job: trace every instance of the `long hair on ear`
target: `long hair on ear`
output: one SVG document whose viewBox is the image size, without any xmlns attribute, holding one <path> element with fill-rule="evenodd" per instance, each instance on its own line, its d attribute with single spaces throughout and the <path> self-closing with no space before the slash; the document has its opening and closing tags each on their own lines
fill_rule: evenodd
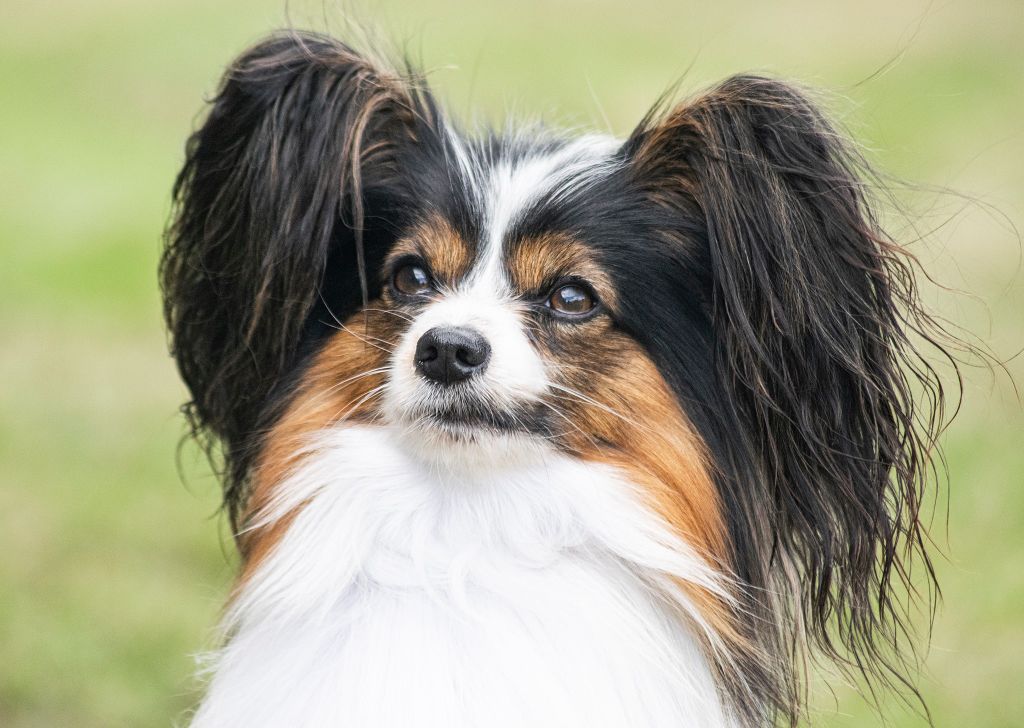
<svg viewBox="0 0 1024 728">
<path fill-rule="evenodd" d="M 328 259 L 346 260 L 364 300 L 368 292 L 365 222 L 374 201 L 403 195 L 402 175 L 395 162 L 396 148 L 435 122 L 435 103 L 412 75 L 391 71 L 332 38 L 289 30 L 272 36 L 244 52 L 226 71 L 204 123 L 187 141 L 185 162 L 174 188 L 174 210 L 159 271 L 174 357 L 193 398 L 183 407 L 196 437 L 211 452 L 218 442 L 223 459 L 225 501 L 234 525 L 243 496 L 245 479 L 267 403 L 299 356 L 302 330 L 313 307 Z"/>
<path fill-rule="evenodd" d="M 921 349 L 935 348 L 960 376 L 950 349 L 956 343 L 920 305 L 914 259 L 883 231 L 869 201 L 870 167 L 805 94 L 791 85 L 758 76 L 737 76 L 665 113 L 653 112 L 626 143 L 636 179 L 653 202 L 682 222 L 674 235 L 701 246 L 708 266 L 708 306 L 714 340 L 714 363 L 722 399 L 710 406 L 731 444 L 721 479 L 738 549 L 736 564 L 763 616 L 759 640 L 779 664 L 776 684 L 762 687 L 778 713 L 795 725 L 806 694 L 802 692 L 804 644 L 875 685 L 914 687 L 907 675 L 915 654 L 907 644 L 912 595 L 918 587 L 910 562 L 921 564 L 929 606 L 937 592 L 922 519 L 922 499 L 935 470 L 936 440 L 945 424 L 943 380 Z"/>
</svg>

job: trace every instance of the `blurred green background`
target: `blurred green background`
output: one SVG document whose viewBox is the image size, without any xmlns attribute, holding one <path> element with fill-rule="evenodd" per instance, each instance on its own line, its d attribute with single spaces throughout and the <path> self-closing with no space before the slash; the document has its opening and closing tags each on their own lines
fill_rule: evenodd
<svg viewBox="0 0 1024 728">
<path fill-rule="evenodd" d="M 214 481 L 192 448 L 182 451 L 183 481 L 174 464 L 183 424 L 175 409 L 185 396 L 166 351 L 154 274 L 172 179 L 182 160 L 182 144 L 226 62 L 260 34 L 284 24 L 336 28 L 345 8 L 293 1 L 286 16 L 283 0 L 3 0 L 0 37 L 0 726 L 167 726 L 179 721 L 197 696 L 191 655 L 207 646 L 234 567 Z M 1008 359 L 1024 345 L 1024 287 L 1015 222 L 1024 222 L 1024 9 L 1021 0 L 798 2 L 511 1 L 473 4 L 446 0 L 365 3 L 356 9 L 432 71 L 433 84 L 456 114 L 499 119 L 509 112 L 626 134 L 658 95 L 686 72 L 683 90 L 692 90 L 738 70 L 759 70 L 792 77 L 834 92 L 832 108 L 882 168 L 914 183 L 950 187 L 964 196 L 924 191 L 901 195 L 927 239 L 913 247 L 939 279 L 974 296 L 926 291 L 933 305 Z M 967 372 L 967 404 L 946 440 L 951 479 L 948 518 L 941 493 L 934 529 L 944 595 L 922 684 L 938 726 L 1024 726 L 1024 417 L 1007 378 L 973 368 Z M 840 684 L 816 697 L 816 724 L 861 727 L 881 723 L 850 687 Z M 925 726 L 924 718 L 889 701 L 886 716 L 896 726 Z M 917 232 L 897 218 L 897 234 L 910 240 Z M 1009 368 L 1023 374 L 1019 356 Z"/>
</svg>

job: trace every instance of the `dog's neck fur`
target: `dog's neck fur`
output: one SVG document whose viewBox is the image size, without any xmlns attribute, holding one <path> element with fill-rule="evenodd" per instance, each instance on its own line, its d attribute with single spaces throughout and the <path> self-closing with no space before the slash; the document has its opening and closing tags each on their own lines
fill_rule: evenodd
<svg viewBox="0 0 1024 728">
<path fill-rule="evenodd" d="M 698 726 L 708 728 L 731 725 L 703 649 L 715 639 L 677 585 L 686 583 L 721 592 L 720 578 L 645 507 L 640 492 L 610 468 L 572 459 L 533 444 L 490 471 L 446 467 L 411 454 L 397 429 L 361 426 L 332 429 L 313 443 L 302 465 L 278 488 L 279 497 L 261 517 L 269 522 L 301 506 L 282 541 L 242 586 L 225 622 L 230 638 L 211 665 L 215 673 L 207 697 L 193 720 L 193 728 L 342 725 L 378 728 L 512 726 Z"/>
</svg>

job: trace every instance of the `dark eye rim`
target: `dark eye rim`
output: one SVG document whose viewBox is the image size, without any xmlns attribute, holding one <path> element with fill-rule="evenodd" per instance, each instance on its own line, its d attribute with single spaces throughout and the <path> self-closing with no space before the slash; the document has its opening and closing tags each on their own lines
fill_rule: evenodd
<svg viewBox="0 0 1024 728">
<path fill-rule="evenodd" d="M 422 258 L 414 255 L 407 255 L 400 258 L 393 263 L 388 278 L 389 288 L 394 298 L 409 301 L 422 300 L 438 290 L 435 277 L 430 268 Z M 428 277 L 429 292 L 411 294 L 400 290 L 396 284 L 397 276 L 401 271 L 410 266 L 420 267 Z"/>
<path fill-rule="evenodd" d="M 564 277 L 547 287 L 547 292 L 541 300 L 541 306 L 551 316 L 567 322 L 580 323 L 591 319 L 604 311 L 603 303 L 591 284 L 586 280 L 576 277 Z M 557 310 L 551 304 L 551 299 L 557 291 L 566 286 L 574 286 L 583 289 L 589 296 L 593 304 L 589 311 L 578 313 L 571 313 Z"/>
</svg>

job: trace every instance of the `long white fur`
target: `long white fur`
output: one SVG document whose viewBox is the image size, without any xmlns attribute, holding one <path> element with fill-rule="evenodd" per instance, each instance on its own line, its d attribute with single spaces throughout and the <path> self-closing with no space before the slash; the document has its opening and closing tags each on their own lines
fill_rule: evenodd
<svg viewBox="0 0 1024 728">
<path fill-rule="evenodd" d="M 431 326 L 474 326 L 490 340 L 493 354 L 486 370 L 463 395 L 506 406 L 540 397 L 550 385 L 544 362 L 531 345 L 504 276 L 500 254 L 506 229 L 538 194 L 586 182 L 586 171 L 599 175 L 608 159 L 608 140 L 586 138 L 547 157 L 526 160 L 519 167 L 499 166 L 481 187 L 489 221 L 477 264 L 465 283 L 424 308 L 395 347 L 382 400 L 383 422 L 373 426 L 337 426 L 313 436 L 299 468 L 275 487 L 275 498 L 253 527 L 296 513 L 283 538 L 243 587 L 225 619 L 226 644 L 212 659 L 209 692 L 193 719 L 192 728 L 348 728 L 510 728 L 514 726 L 573 728 L 718 728 L 732 726 L 701 645 L 716 645 L 716 636 L 679 584 L 688 583 L 728 598 L 723 579 L 665 525 L 621 471 L 560 455 L 541 438 L 481 433 L 454 439 L 423 423 L 422 410 L 446 395 L 416 376 L 413 366 L 414 343 Z M 473 162 L 456 149 L 456 163 L 469 170 Z"/>
<path fill-rule="evenodd" d="M 409 455 L 399 432 L 389 427 L 349 427 L 325 432 L 312 442 L 305 463 L 284 483 L 264 519 L 272 520 L 300 507 L 288 533 L 240 594 L 225 622 L 231 638 L 217 657 L 208 695 L 194 719 L 193 728 L 362 726 L 376 728 L 407 726 L 560 726 L 662 726 L 729 726 L 695 633 L 702 619 L 675 583 L 676 579 L 720 591 L 718 577 L 644 506 L 641 494 L 612 469 L 571 459 L 540 447 L 522 451 L 501 470 L 453 476 Z"/>
</svg>

